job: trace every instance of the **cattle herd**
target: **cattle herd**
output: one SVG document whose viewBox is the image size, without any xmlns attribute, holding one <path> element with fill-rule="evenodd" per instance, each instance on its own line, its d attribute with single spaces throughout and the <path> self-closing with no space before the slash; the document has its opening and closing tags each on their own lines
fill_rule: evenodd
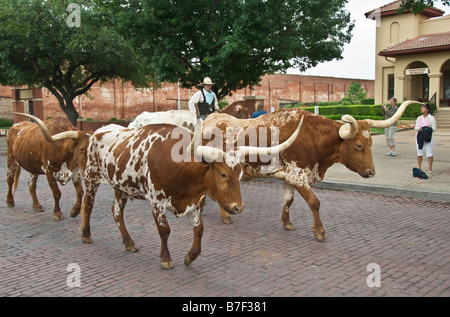
<svg viewBox="0 0 450 317">
<path fill-rule="evenodd" d="M 275 178 L 284 181 L 284 204 L 282 209 L 281 220 L 286 231 L 295 229 L 290 220 L 289 210 L 296 190 L 307 203 L 313 214 L 313 234 L 318 241 L 325 241 L 327 236 L 319 215 L 320 203 L 312 191 L 310 185 L 321 181 L 329 167 L 336 163 L 341 163 L 351 170 L 366 178 L 373 177 L 375 173 L 371 149 L 372 141 L 369 131 L 370 127 L 387 128 L 400 119 L 406 107 L 416 101 L 405 101 L 390 120 L 356 120 L 350 115 L 343 116 L 341 121 L 336 121 L 298 109 L 281 110 L 263 115 L 255 119 L 241 119 L 242 114 L 213 113 L 202 123 L 198 116 L 188 111 L 173 111 L 154 113 L 143 112 L 127 128 L 112 124 L 93 131 L 80 131 L 64 118 L 54 118 L 43 121 L 31 115 L 22 114 L 35 122 L 24 121 L 16 124 L 7 133 L 7 181 L 8 185 L 7 206 L 14 206 L 14 195 L 22 167 L 31 174 L 28 183 L 34 211 L 44 211 L 36 195 L 36 181 L 39 174 L 45 174 L 54 197 L 53 219 L 60 220 L 64 218 L 59 205 L 61 194 L 57 182 L 63 185 L 72 179 L 77 199 L 70 213 L 73 218 L 81 213 L 81 234 L 83 243 L 92 243 L 90 228 L 90 216 L 93 209 L 97 189 L 102 182 L 110 185 L 114 189 L 115 197 L 112 206 L 113 217 L 121 234 L 126 250 L 132 252 L 138 251 L 125 226 L 123 213 L 128 198 L 148 200 L 161 240 L 161 265 L 163 269 L 170 269 L 174 267 L 167 245 L 170 229 L 166 216 L 167 209 L 178 217 L 186 215 L 193 226 L 194 238 L 191 248 L 185 257 L 185 265 L 192 263 L 200 255 L 203 226 L 201 215 L 206 195 L 218 203 L 223 223 L 232 223 L 230 214 L 240 214 L 244 209 L 240 189 L 240 179 Z"/>
</svg>

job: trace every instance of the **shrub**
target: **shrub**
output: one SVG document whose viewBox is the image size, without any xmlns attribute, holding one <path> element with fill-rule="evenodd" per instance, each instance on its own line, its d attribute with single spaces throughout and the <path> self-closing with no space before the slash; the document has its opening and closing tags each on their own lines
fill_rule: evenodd
<svg viewBox="0 0 450 317">
<path fill-rule="evenodd" d="M 365 98 L 366 98 L 367 94 L 361 84 L 354 82 L 350 85 L 346 94 L 346 97 L 351 99 L 352 101 L 361 100 Z"/>
<path fill-rule="evenodd" d="M 365 98 L 361 100 L 361 104 L 364 105 L 374 105 L 375 103 L 375 102 L 374 98 Z"/>
<path fill-rule="evenodd" d="M 347 105 L 351 105 L 356 104 L 356 100 L 355 100 L 350 97 L 344 97 L 343 99 L 342 97 L 341 104 Z"/>
<path fill-rule="evenodd" d="M 13 124 L 14 123 L 13 120 L 6 119 L 2 118 L 0 118 L 0 126 L 3 127 L 11 127 Z"/>
<path fill-rule="evenodd" d="M 360 119 L 369 118 L 375 118 L 379 119 L 381 116 L 381 105 L 346 105 L 343 103 L 337 106 L 333 106 L 319 107 L 319 114 L 328 117 L 332 118 L 339 117 L 345 114 L 348 114 Z M 421 104 L 413 104 L 408 106 L 402 116 L 402 118 L 416 118 L 420 115 Z M 314 107 L 305 107 L 301 109 L 303 109 L 314 113 Z"/>
</svg>

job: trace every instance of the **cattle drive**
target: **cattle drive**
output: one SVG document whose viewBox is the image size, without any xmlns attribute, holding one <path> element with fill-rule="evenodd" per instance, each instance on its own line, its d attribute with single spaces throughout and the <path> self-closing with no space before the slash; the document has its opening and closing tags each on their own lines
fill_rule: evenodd
<svg viewBox="0 0 450 317">
<path fill-rule="evenodd" d="M 187 215 L 194 229 L 194 238 L 191 250 L 185 255 L 185 265 L 188 265 L 200 255 L 203 230 L 201 214 L 205 195 L 209 196 L 228 212 L 234 214 L 242 213 L 243 207 L 239 182 L 242 176 L 242 167 L 239 161 L 241 157 L 255 153 L 280 152 L 284 151 L 297 139 L 303 120 L 301 120 L 287 140 L 278 146 L 261 148 L 246 146 L 238 148 L 238 154 L 233 156 L 221 150 L 193 142 L 199 138 L 199 129 L 195 129 L 194 136 L 188 147 L 189 155 L 193 157 L 190 162 L 175 162 L 171 157 L 172 150 L 179 140 L 180 130 L 187 131 L 191 139 L 192 133 L 184 128 L 169 124 L 152 124 L 137 128 L 126 128 L 112 124 L 96 130 L 90 139 L 90 143 L 86 153 L 87 163 L 81 166 L 85 180 L 86 193 L 82 205 L 82 221 L 80 229 L 82 233 L 82 242 L 92 243 L 90 228 L 90 217 L 94 204 L 96 191 L 102 181 L 110 184 L 115 192 L 115 199 L 112 208 L 113 217 L 120 231 L 126 250 L 132 252 L 138 251 L 127 230 L 123 218 L 123 212 L 128 198 L 147 200 L 151 206 L 161 241 L 161 268 L 170 270 L 174 267 L 167 245 L 170 228 L 166 218 L 166 211 L 169 210 L 178 217 Z M 35 120 L 47 136 L 48 130 L 42 121 L 37 118 L 27 115 Z M 202 157 L 197 162 L 194 158 Z M 196 126 L 201 126 L 199 120 Z M 64 138 L 59 133 L 58 138 Z"/>
<path fill-rule="evenodd" d="M 61 197 L 61 192 L 58 187 L 57 181 L 63 185 L 72 180 L 76 190 L 76 202 L 70 212 L 71 217 L 77 216 L 80 212 L 83 193 L 82 183 L 79 172 L 78 163 L 84 159 L 85 161 L 85 151 L 88 145 L 90 133 L 77 130 L 66 118 L 53 118 L 45 121 L 50 134 L 58 134 L 69 130 L 76 139 L 67 139 L 54 143 L 47 142 L 40 128 L 34 123 L 27 121 L 23 121 L 12 126 L 7 133 L 7 164 L 8 168 L 7 177 L 8 188 L 7 197 L 7 205 L 11 207 L 15 205 L 14 198 L 15 190 L 17 187 L 21 167 L 30 173 L 28 184 L 33 203 L 33 209 L 38 212 L 45 211 L 36 196 L 36 182 L 39 174 L 45 174 L 54 197 L 54 206 L 53 219 L 60 220 L 64 218 L 60 208 L 59 202 Z M 58 140 L 57 138 L 52 141 Z"/>
<path fill-rule="evenodd" d="M 341 122 L 329 119 L 298 109 L 287 109 L 267 114 L 255 119 L 240 120 L 225 114 L 213 113 L 203 123 L 203 131 L 219 128 L 223 131 L 230 127 L 246 129 L 256 129 L 262 127 L 274 127 L 280 129 L 279 138 L 280 143 L 286 139 L 297 126 L 301 116 L 305 116 L 304 130 L 291 147 L 280 154 L 278 169 L 269 173 L 263 168 L 266 163 L 245 160 L 243 164 L 244 168 L 244 180 L 259 177 L 275 178 L 284 181 L 284 203 L 281 218 L 285 230 L 295 230 L 294 226 L 290 220 L 290 207 L 293 201 L 296 189 L 307 203 L 313 214 L 313 231 L 315 238 L 319 241 L 325 241 L 327 237 L 319 215 L 320 202 L 311 189 L 310 185 L 322 181 L 328 168 L 337 163 L 341 163 L 354 172 L 358 173 L 365 178 L 371 178 L 376 174 L 371 150 L 372 140 L 370 133 L 370 128 L 386 128 L 399 120 L 407 106 L 419 102 L 413 101 L 405 101 L 399 108 L 395 115 L 388 120 L 355 120 L 351 115 L 344 115 Z M 226 223 L 231 223 L 230 215 L 221 207 L 221 218 Z"/>
</svg>

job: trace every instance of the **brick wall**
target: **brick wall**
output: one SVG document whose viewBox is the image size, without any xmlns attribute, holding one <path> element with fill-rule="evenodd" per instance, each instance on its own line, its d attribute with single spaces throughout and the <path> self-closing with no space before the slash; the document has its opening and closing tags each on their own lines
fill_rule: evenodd
<svg viewBox="0 0 450 317">
<path fill-rule="evenodd" d="M 104 121 L 108 121 L 112 118 L 123 119 L 133 119 L 143 111 L 161 111 L 177 109 L 178 90 L 177 85 L 164 83 L 157 89 L 136 89 L 131 84 L 117 81 L 103 85 L 95 84 L 87 95 L 77 97 L 73 102 L 81 117 Z M 246 97 L 255 95 L 263 97 L 263 103 L 267 111 L 271 106 L 276 110 L 280 108 L 280 104 L 300 102 L 316 102 L 339 101 L 344 97 L 352 81 L 360 83 L 367 92 L 370 99 L 374 97 L 374 80 L 366 80 L 313 76 L 289 75 L 275 74 L 264 76 L 259 86 L 239 90 L 233 93 L 233 96 L 226 98 L 229 104 L 244 100 Z M 55 97 L 47 90 L 43 88 L 42 95 L 44 111 L 44 118 L 64 115 Z M 181 109 L 187 109 L 187 103 L 189 99 L 197 90 L 193 89 L 180 89 Z M 0 87 L 0 95 L 12 97 L 10 87 Z M 12 99 L 2 98 L 4 107 L 7 108 Z"/>
<path fill-rule="evenodd" d="M 299 102 L 308 103 L 317 102 L 340 101 L 344 96 L 353 81 L 360 83 L 368 94 L 367 98 L 373 98 L 374 94 L 374 80 L 364 80 L 328 77 L 312 76 L 288 75 L 268 75 L 264 77 L 259 87 L 256 87 L 256 95 L 262 95 L 266 96 L 265 104 L 269 104 L 277 109 L 282 102 Z"/>
</svg>

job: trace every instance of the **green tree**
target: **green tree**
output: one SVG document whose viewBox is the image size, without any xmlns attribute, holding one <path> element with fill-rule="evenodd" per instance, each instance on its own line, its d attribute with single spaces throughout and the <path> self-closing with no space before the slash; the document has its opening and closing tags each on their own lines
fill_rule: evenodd
<svg viewBox="0 0 450 317">
<path fill-rule="evenodd" d="M 399 10 L 401 12 L 409 10 L 416 14 L 421 12 L 425 9 L 431 7 L 433 7 L 435 1 L 431 0 L 403 0 L 402 4 Z M 435 2 L 440 2 L 444 5 L 450 6 L 450 0 L 441 0 Z"/>
<path fill-rule="evenodd" d="M 358 102 L 363 99 L 366 98 L 367 94 L 362 87 L 361 84 L 354 82 L 352 82 L 352 83 L 349 87 L 348 91 L 346 93 L 346 97 L 353 103 Z"/>
<path fill-rule="evenodd" d="M 202 81 L 203 77 L 209 76 L 217 83 L 213 88 L 220 100 L 235 90 L 258 84 L 262 76 L 268 73 L 281 72 L 293 67 L 305 70 L 316 65 L 320 62 L 341 58 L 344 44 L 350 42 L 353 25 L 349 12 L 343 9 L 348 0 L 199 0 L 195 1 L 173 0 L 113 0 L 109 3 L 126 38 L 132 39 L 135 47 L 146 60 L 149 71 L 161 81 L 176 82 L 180 80 L 183 87 L 192 87 Z"/>
<path fill-rule="evenodd" d="M 93 84 L 100 81 L 104 82 L 118 78 L 131 81 L 137 85 L 145 85 L 146 81 L 134 52 L 127 41 L 114 29 L 112 18 L 105 15 L 101 5 L 102 1 L 93 1 L 85 0 L 76 2 L 81 5 L 72 9 L 68 5 L 74 1 L 62 0 L 0 0 L 0 83 L 10 85 L 16 84 L 25 85 L 35 85 L 47 88 L 58 100 L 61 108 L 66 114 L 69 120 L 75 125 L 78 115 L 73 103 L 74 98 L 87 92 Z"/>
</svg>

